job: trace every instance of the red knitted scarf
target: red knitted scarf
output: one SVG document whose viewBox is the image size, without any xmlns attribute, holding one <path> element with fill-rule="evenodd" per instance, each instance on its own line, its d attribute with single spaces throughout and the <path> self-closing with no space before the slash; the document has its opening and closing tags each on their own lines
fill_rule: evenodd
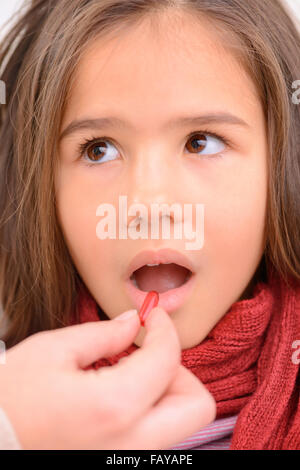
<svg viewBox="0 0 300 470">
<path fill-rule="evenodd" d="M 235 302 L 200 344 L 189 349 L 182 350 L 182 364 L 198 377 L 213 395 L 217 403 L 217 419 L 238 413 L 238 417 L 233 433 L 230 449 L 266 449 L 270 450 L 293 449 L 300 450 L 300 393 L 299 350 L 300 332 L 300 285 L 291 279 L 287 285 L 278 275 L 273 273 L 269 277 L 268 284 L 260 281 L 255 285 L 252 298 Z M 81 288 L 76 306 L 77 318 L 73 323 L 80 323 L 99 320 L 97 304 L 86 288 Z M 100 359 L 87 368 L 97 368 L 116 364 L 120 358 L 132 353 L 139 347 L 133 344 L 127 350 L 113 357 Z"/>
</svg>

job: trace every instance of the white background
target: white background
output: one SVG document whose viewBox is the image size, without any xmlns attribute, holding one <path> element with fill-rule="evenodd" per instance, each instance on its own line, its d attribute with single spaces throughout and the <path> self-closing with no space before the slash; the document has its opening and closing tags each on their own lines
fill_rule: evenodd
<svg viewBox="0 0 300 470">
<path fill-rule="evenodd" d="M 24 1 L 28 2 L 29 0 L 0 0 L 0 39 L 6 29 L 7 28 L 3 28 L 3 24 L 10 18 L 11 14 L 17 11 L 20 7 L 20 5 L 24 4 Z M 300 0 L 283 0 L 288 3 L 297 16 L 297 20 L 300 21 Z M 248 1 L 246 0 L 239 0 L 242 1 Z M 263 1 L 265 0 L 260 0 Z"/>
<path fill-rule="evenodd" d="M 0 37 L 2 36 L 4 31 L 3 26 L 4 23 L 9 19 L 12 14 L 18 10 L 20 6 L 24 3 L 23 0 L 0 0 Z"/>
</svg>

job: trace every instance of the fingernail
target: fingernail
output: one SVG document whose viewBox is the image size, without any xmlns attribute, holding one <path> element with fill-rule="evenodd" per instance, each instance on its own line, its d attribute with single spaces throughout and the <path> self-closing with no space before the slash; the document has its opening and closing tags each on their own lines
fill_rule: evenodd
<svg viewBox="0 0 300 470">
<path fill-rule="evenodd" d="M 156 307 L 159 301 L 159 294 L 155 291 L 149 291 L 144 300 L 143 304 L 139 312 L 140 321 L 142 326 L 144 326 L 147 317 L 151 310 Z"/>
<path fill-rule="evenodd" d="M 120 315 L 114 318 L 115 320 L 119 321 L 128 320 L 130 318 L 135 317 L 133 316 L 137 315 L 137 311 L 138 310 L 135 309 L 127 311 Z"/>
</svg>

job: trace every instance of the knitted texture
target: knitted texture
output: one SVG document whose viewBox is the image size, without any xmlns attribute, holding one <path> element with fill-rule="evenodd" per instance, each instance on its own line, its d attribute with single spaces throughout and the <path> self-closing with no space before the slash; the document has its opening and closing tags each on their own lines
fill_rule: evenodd
<svg viewBox="0 0 300 470">
<path fill-rule="evenodd" d="M 181 363 L 202 381 L 215 398 L 217 405 L 216 419 L 238 415 L 230 445 L 230 450 L 278 450 L 293 449 L 300 450 L 300 377 L 298 361 L 292 360 L 296 341 L 300 341 L 300 284 L 291 278 L 287 285 L 274 270 L 269 274 L 267 283 L 261 281 L 256 284 L 251 298 L 238 301 L 233 304 L 202 342 L 194 347 L 181 351 Z M 89 321 L 100 321 L 97 304 L 86 288 L 82 287 L 79 291 L 77 303 L 71 318 L 71 324 Z M 139 348 L 133 343 L 128 349 L 110 358 L 102 358 L 87 367 L 96 369 L 116 364 L 119 359 L 132 353 Z"/>
</svg>

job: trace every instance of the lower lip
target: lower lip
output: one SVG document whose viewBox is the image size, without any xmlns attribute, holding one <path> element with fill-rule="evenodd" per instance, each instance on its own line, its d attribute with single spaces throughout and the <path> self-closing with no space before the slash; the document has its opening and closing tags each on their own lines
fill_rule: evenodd
<svg viewBox="0 0 300 470">
<path fill-rule="evenodd" d="M 181 286 L 177 288 L 169 290 L 159 294 L 159 301 L 158 306 L 162 307 L 168 314 L 179 308 L 184 302 L 190 293 L 195 283 L 196 276 L 194 272 L 188 281 Z M 132 301 L 137 309 L 140 310 L 141 307 L 148 292 L 138 289 L 129 278 L 126 282 L 126 289 Z"/>
</svg>

